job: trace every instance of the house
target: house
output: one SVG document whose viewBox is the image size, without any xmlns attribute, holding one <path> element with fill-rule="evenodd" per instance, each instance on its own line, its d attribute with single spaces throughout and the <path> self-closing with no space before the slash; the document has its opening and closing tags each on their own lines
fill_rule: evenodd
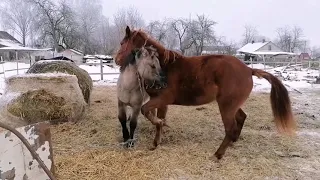
<svg viewBox="0 0 320 180">
<path fill-rule="evenodd" d="M 5 49 L 11 47 L 15 48 L 19 48 L 23 47 L 22 43 L 21 43 L 16 39 L 8 33 L 4 31 L 0 31 L 0 48 L 4 49 L 0 51 L 0 58 L 2 61 L 7 60 L 11 60 L 16 59 L 16 53 L 7 49 Z"/>
<path fill-rule="evenodd" d="M 245 45 L 239 49 L 237 51 L 238 54 L 244 54 L 245 56 L 244 60 L 246 61 L 250 59 L 251 58 L 253 58 L 254 61 L 256 61 L 265 57 L 269 57 L 270 58 L 276 56 L 284 56 L 287 58 L 292 58 L 290 57 L 295 56 L 298 54 L 288 52 L 284 52 L 282 49 L 272 42 L 270 41 L 264 41 L 264 40 L 261 42 L 256 42 L 252 41 L 252 42 Z"/>
<path fill-rule="evenodd" d="M 299 59 L 302 60 L 310 60 L 311 59 L 311 55 L 310 57 L 309 53 L 302 53 L 299 55 Z"/>
<path fill-rule="evenodd" d="M 63 56 L 68 58 L 72 60 L 77 64 L 81 64 L 83 60 L 84 55 L 83 54 L 82 52 L 74 49 L 66 49 L 61 52 L 57 54 L 60 56 Z"/>
<path fill-rule="evenodd" d="M 34 53 L 45 52 L 49 51 L 50 49 L 51 48 L 43 49 L 37 49 L 29 47 L 26 47 L 16 39 L 8 33 L 4 31 L 0 31 L 0 60 L 3 61 L 22 60 L 26 61 L 31 63 L 33 59 Z"/>
</svg>

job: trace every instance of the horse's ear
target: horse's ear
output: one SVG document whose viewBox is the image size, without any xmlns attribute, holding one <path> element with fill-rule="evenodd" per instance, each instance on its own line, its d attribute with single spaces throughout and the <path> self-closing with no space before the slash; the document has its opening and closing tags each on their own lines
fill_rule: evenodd
<svg viewBox="0 0 320 180">
<path fill-rule="evenodd" d="M 126 26 L 126 37 L 129 37 L 131 33 L 131 31 L 129 27 L 130 26 Z"/>
</svg>

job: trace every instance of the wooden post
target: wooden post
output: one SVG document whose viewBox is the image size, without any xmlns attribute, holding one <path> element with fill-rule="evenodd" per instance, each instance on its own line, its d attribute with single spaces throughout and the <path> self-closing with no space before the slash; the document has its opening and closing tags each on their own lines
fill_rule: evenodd
<svg viewBox="0 0 320 180">
<path fill-rule="evenodd" d="M 250 56 L 251 66 L 253 69 L 253 58 L 251 57 Z"/>
<path fill-rule="evenodd" d="M 101 58 L 100 61 L 100 70 L 101 76 L 101 80 L 103 80 L 103 62 Z"/>
<path fill-rule="evenodd" d="M 264 70 L 266 70 L 266 64 L 265 59 L 265 55 L 262 55 L 264 64 Z"/>
<path fill-rule="evenodd" d="M 320 77 L 320 59 L 319 57 L 318 65 L 319 69 L 318 67 L 319 73 L 319 79 Z"/>
<path fill-rule="evenodd" d="M 30 68 L 32 64 L 32 62 L 31 55 L 29 51 L 28 56 L 29 54 L 29 58 Z"/>
<path fill-rule="evenodd" d="M 16 52 L 16 56 L 17 68 L 17 76 L 19 74 L 19 70 L 18 59 L 18 51 L 14 51 Z"/>
</svg>

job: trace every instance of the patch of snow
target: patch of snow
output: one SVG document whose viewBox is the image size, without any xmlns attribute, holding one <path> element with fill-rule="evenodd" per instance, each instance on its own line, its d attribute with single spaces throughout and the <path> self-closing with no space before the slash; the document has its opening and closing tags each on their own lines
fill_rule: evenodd
<svg viewBox="0 0 320 180">
<path fill-rule="evenodd" d="M 31 77 L 60 77 L 73 76 L 75 75 L 71 75 L 66 73 L 57 72 L 54 72 L 50 73 L 42 73 L 32 74 L 34 73 L 30 74 L 24 74 L 14 75 L 9 78 L 6 79 L 15 78 Z"/>
<path fill-rule="evenodd" d="M 310 136 L 313 137 L 320 138 L 320 132 L 310 131 L 300 131 L 298 132 L 297 133 L 297 134 L 302 135 Z"/>
<path fill-rule="evenodd" d="M 5 106 L 11 102 L 12 101 L 19 97 L 21 94 L 22 93 L 16 92 L 9 92 L 7 93 L 3 96 L 0 97 L 0 109 L 3 109 L 4 107 Z"/>
<path fill-rule="evenodd" d="M 268 41 L 266 42 L 261 42 L 249 43 L 244 46 L 238 50 L 236 51 L 239 52 L 249 52 L 247 53 L 253 52 L 259 49 L 269 43 Z"/>
</svg>

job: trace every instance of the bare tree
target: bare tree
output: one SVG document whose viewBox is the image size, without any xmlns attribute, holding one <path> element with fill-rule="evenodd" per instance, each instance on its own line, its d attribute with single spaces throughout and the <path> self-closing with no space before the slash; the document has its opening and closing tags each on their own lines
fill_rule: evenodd
<svg viewBox="0 0 320 180">
<path fill-rule="evenodd" d="M 31 3 L 35 4 L 38 11 L 37 22 L 37 28 L 42 30 L 40 38 L 42 39 L 46 39 L 52 43 L 55 49 L 55 51 L 58 51 L 59 45 L 61 38 L 60 28 L 64 21 L 71 15 L 71 11 L 69 7 L 66 2 L 66 1 L 61 0 L 58 4 L 54 1 L 50 0 L 26 0 Z"/>
<path fill-rule="evenodd" d="M 165 41 L 168 30 L 169 30 L 168 23 L 165 19 L 164 21 L 151 21 L 146 28 L 148 33 L 152 36 L 157 40 L 161 42 L 162 44 Z"/>
<path fill-rule="evenodd" d="M 279 28 L 276 30 L 278 36 L 276 40 L 277 45 L 285 51 L 290 52 L 294 52 L 299 49 L 303 48 L 304 44 L 302 39 L 303 35 L 303 32 L 301 28 L 296 26 L 291 29 L 289 26 L 284 26 L 286 27 Z"/>
<path fill-rule="evenodd" d="M 22 43 L 25 47 L 27 38 L 29 36 L 31 32 L 34 19 L 34 8 L 31 4 L 24 0 L 4 0 L 1 8 L 0 9 L 0 13 L 2 22 L 4 26 L 4 28 L 14 31 L 15 33 L 19 35 L 22 40 Z"/>
<path fill-rule="evenodd" d="M 214 32 L 213 27 L 216 23 L 216 22 L 206 17 L 204 16 L 206 15 L 197 15 L 197 19 L 192 21 L 192 25 L 191 27 L 190 34 L 189 34 L 192 38 L 193 44 L 195 49 L 195 53 L 196 55 L 200 55 L 203 50 L 204 45 L 213 44 L 216 40 Z"/>
<path fill-rule="evenodd" d="M 102 13 L 102 9 L 101 0 L 93 0 L 89 1 L 85 0 L 79 0 L 74 4 L 72 9 L 75 9 L 73 13 L 74 17 L 73 19 L 77 26 L 80 36 L 81 34 L 82 40 L 82 44 L 80 48 L 83 50 L 84 54 L 92 54 L 96 52 L 100 52 L 101 51 L 99 47 L 101 44 L 99 45 L 98 43 L 100 39 L 97 35 L 103 23 L 105 23 Z"/>
<path fill-rule="evenodd" d="M 311 48 L 310 49 L 310 56 L 313 58 L 320 58 L 320 47 L 314 46 Z"/>
<path fill-rule="evenodd" d="M 190 20 L 184 19 L 178 19 L 172 21 L 171 26 L 176 35 L 178 36 L 179 48 L 182 54 L 185 54 L 185 51 L 190 48 L 193 44 L 194 40 L 190 35 L 190 34 L 192 23 Z"/>
<path fill-rule="evenodd" d="M 246 44 L 250 43 L 256 39 L 258 35 L 258 31 L 257 31 L 256 27 L 255 27 L 251 25 L 246 25 L 244 26 L 245 30 L 245 31 L 242 36 L 243 36 L 242 43 L 242 45 L 246 45 Z"/>
<path fill-rule="evenodd" d="M 114 19 L 114 23 L 118 32 L 118 36 L 119 42 L 124 35 L 124 34 L 126 26 L 128 26 L 133 29 L 134 28 L 141 28 L 145 26 L 145 23 L 141 15 L 134 6 L 132 6 L 128 8 L 123 8 L 118 11 L 113 17 Z"/>
</svg>

